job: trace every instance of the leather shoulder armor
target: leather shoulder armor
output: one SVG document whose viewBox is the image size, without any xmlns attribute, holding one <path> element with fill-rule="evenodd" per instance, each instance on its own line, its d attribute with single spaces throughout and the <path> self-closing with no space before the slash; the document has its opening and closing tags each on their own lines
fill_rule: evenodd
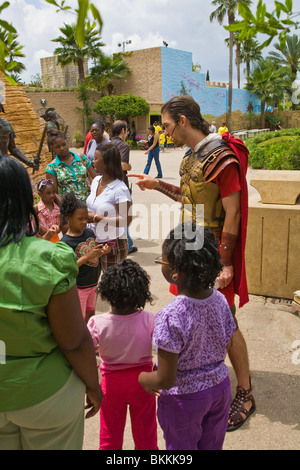
<svg viewBox="0 0 300 470">
<path fill-rule="evenodd" d="M 233 162 L 239 165 L 239 161 L 237 157 L 231 148 L 221 139 L 210 142 L 203 147 L 196 153 L 196 157 L 198 158 L 202 165 L 203 176 L 206 182 L 210 182 L 228 165 Z"/>
</svg>

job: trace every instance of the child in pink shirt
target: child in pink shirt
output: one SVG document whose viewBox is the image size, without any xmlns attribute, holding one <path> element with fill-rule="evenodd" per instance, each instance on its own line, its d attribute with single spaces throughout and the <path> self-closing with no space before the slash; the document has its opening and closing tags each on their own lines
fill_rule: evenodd
<svg viewBox="0 0 300 470">
<path fill-rule="evenodd" d="M 136 450 L 157 450 L 156 397 L 146 392 L 138 382 L 138 376 L 143 371 L 151 372 L 153 368 L 152 357 L 152 337 L 154 326 L 155 314 L 143 310 L 146 302 L 152 300 L 149 290 L 149 276 L 138 264 L 131 260 L 125 259 L 118 264 L 110 267 L 103 273 L 98 290 L 103 300 L 107 300 L 111 306 L 110 312 L 94 316 L 88 321 L 88 327 L 101 360 L 100 369 L 102 377 L 101 386 L 103 393 L 103 398 L 100 410 L 100 450 L 121 450 L 128 406 L 130 411 L 132 432 Z"/>
</svg>

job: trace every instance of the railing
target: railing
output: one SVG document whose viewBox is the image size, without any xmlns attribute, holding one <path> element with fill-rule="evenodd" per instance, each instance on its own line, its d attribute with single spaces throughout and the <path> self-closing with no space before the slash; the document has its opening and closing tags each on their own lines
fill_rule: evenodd
<svg viewBox="0 0 300 470">
<path fill-rule="evenodd" d="M 242 139 L 240 140 L 245 140 L 250 137 L 255 137 L 261 134 L 268 132 L 270 132 L 270 129 L 266 128 L 267 129 L 258 129 L 242 130 L 234 131 L 232 134 L 237 138 Z"/>
</svg>

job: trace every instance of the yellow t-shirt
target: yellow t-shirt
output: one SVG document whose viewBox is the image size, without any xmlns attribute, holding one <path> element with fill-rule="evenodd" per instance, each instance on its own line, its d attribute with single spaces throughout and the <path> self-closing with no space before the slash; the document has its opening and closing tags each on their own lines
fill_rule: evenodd
<svg viewBox="0 0 300 470">
<path fill-rule="evenodd" d="M 219 134 L 222 136 L 223 133 L 228 132 L 228 128 L 225 126 L 221 126 L 218 130 Z"/>
<path fill-rule="evenodd" d="M 159 134 L 159 143 L 160 145 L 164 145 L 165 141 L 165 134 L 163 133 L 161 134 Z"/>
</svg>

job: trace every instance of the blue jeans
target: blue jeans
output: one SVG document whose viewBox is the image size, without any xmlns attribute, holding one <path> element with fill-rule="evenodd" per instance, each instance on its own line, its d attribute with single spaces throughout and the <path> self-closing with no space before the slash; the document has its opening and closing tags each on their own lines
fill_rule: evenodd
<svg viewBox="0 0 300 470">
<path fill-rule="evenodd" d="M 148 174 L 150 170 L 151 164 L 154 157 L 155 164 L 157 169 L 157 177 L 162 178 L 162 171 L 159 159 L 159 145 L 151 150 L 150 150 L 148 154 L 148 158 L 145 169 L 144 170 L 144 174 Z"/>
</svg>

